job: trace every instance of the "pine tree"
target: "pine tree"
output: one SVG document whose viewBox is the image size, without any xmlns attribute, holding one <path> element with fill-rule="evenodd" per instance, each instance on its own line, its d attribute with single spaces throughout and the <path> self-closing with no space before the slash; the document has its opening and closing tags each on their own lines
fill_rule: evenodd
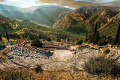
<svg viewBox="0 0 120 80">
<path fill-rule="evenodd" d="M 6 37 L 9 42 L 9 36 L 7 30 L 6 32 Z"/>
<path fill-rule="evenodd" d="M 119 42 L 120 30 L 120 24 L 119 24 L 116 35 L 115 43 L 118 43 Z"/>
<path fill-rule="evenodd" d="M 97 31 L 97 23 L 96 21 L 94 32 L 95 35 Z"/>
<path fill-rule="evenodd" d="M 95 25 L 94 33 L 90 35 L 90 42 L 92 42 L 94 44 L 98 44 L 98 42 L 100 39 L 99 31 L 97 29 L 97 22 Z"/>
</svg>

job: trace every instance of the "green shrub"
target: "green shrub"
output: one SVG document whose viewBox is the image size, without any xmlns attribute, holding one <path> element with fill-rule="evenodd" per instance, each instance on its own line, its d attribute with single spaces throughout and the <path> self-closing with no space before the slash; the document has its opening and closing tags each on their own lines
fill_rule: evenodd
<svg viewBox="0 0 120 80">
<path fill-rule="evenodd" d="M 35 79 L 33 75 L 35 73 L 31 72 L 31 70 L 20 69 L 14 70 L 15 69 L 10 69 L 8 70 L 0 70 L 0 80 L 35 80 Z"/>
<path fill-rule="evenodd" d="M 55 41 L 60 42 L 61 42 L 61 39 L 58 39 Z"/>
<path fill-rule="evenodd" d="M 108 42 L 106 38 L 103 38 L 98 41 L 98 45 L 103 46 L 108 44 Z"/>
<path fill-rule="evenodd" d="M 52 41 L 51 38 L 47 38 L 46 40 L 48 41 Z"/>
<path fill-rule="evenodd" d="M 0 42 L 0 50 L 5 48 L 5 46 L 4 42 Z"/>
<path fill-rule="evenodd" d="M 83 65 L 84 70 L 90 73 L 91 74 L 93 74 L 102 75 L 100 74 L 105 75 L 111 75 L 118 76 L 116 75 L 120 74 L 120 65 L 116 60 L 102 57 L 94 57 L 96 58 L 92 58 L 88 61 L 84 63 L 86 64 Z"/>
<path fill-rule="evenodd" d="M 103 46 L 108 44 L 109 43 L 113 44 L 114 42 L 113 38 L 110 36 L 107 37 L 102 35 L 100 40 L 98 41 L 98 45 Z"/>
<path fill-rule="evenodd" d="M 114 43 L 114 41 L 112 37 L 110 36 L 107 37 L 108 43 Z"/>
<path fill-rule="evenodd" d="M 21 72 L 15 72 L 5 77 L 5 80 L 27 80 L 27 77 L 29 76 L 27 76 Z"/>
<path fill-rule="evenodd" d="M 42 67 L 39 65 L 38 64 L 35 68 L 35 72 L 38 73 L 40 72 L 41 74 L 43 72 Z"/>
<path fill-rule="evenodd" d="M 88 40 L 91 42 L 89 43 L 98 44 L 99 39 L 100 41 L 100 36 L 98 30 L 96 33 L 92 33 L 87 36 L 89 36 Z"/>
<path fill-rule="evenodd" d="M 83 43 L 83 40 L 79 40 L 76 44 L 77 45 L 79 45 Z"/>
<path fill-rule="evenodd" d="M 31 46 L 39 47 L 43 47 L 41 46 L 43 45 L 41 41 L 37 38 L 38 39 L 33 40 Z"/>
<path fill-rule="evenodd" d="M 2 60 L 2 57 L 0 57 L 0 60 Z"/>
</svg>

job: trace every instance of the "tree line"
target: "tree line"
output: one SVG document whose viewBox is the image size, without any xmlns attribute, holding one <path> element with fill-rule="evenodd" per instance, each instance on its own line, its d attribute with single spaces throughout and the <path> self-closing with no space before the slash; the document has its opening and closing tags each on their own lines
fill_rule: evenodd
<svg viewBox="0 0 120 80">
<path fill-rule="evenodd" d="M 101 45 L 107 45 L 108 43 L 115 44 L 120 44 L 120 24 L 118 25 L 116 33 L 115 38 L 114 38 L 111 36 L 106 37 L 105 35 L 101 36 L 100 35 L 99 31 L 98 30 L 98 25 L 96 22 L 94 32 L 86 35 L 86 41 L 89 41 L 91 43 Z"/>
</svg>

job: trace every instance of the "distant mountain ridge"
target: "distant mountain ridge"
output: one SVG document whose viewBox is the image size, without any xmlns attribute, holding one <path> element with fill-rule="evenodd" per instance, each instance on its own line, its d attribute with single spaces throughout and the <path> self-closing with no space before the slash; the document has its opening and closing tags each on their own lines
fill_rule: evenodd
<svg viewBox="0 0 120 80">
<path fill-rule="evenodd" d="M 0 4 L 0 14 L 1 14 L 7 17 L 12 18 L 23 18 L 31 20 L 40 24 L 52 26 L 50 25 L 54 25 L 52 24 L 56 22 L 55 21 L 64 17 L 67 13 L 71 11 L 71 9 L 60 6 L 52 5 L 35 6 L 26 8 L 21 8 L 13 6 L 3 5 L 5 4 Z"/>
<path fill-rule="evenodd" d="M 51 26 L 58 20 L 62 18 L 71 11 L 71 9 L 60 6 L 52 6 L 48 5 L 50 6 L 42 6 L 34 11 L 32 15 L 32 19 L 31 17 L 32 20 L 37 22 L 41 24 L 45 24 L 46 26 L 46 24 Z"/>
<path fill-rule="evenodd" d="M 94 6 L 82 6 L 84 7 L 80 7 L 79 9 L 74 10 L 68 14 L 63 18 L 57 21 L 53 26 L 57 28 L 66 29 L 68 30 L 66 31 L 75 32 L 78 34 L 79 34 L 79 33 L 84 31 L 85 33 L 88 32 L 92 32 L 94 29 L 95 23 L 99 24 L 98 25 L 98 30 L 103 34 L 111 35 L 115 35 L 115 34 L 117 27 L 118 23 L 120 23 L 120 8 L 118 7 L 110 7 Z"/>
<path fill-rule="evenodd" d="M 1 14 L 7 17 L 25 17 L 25 13 L 26 13 L 23 9 L 18 7 L 12 6 L 1 4 L 0 5 L 0 14 Z"/>
<path fill-rule="evenodd" d="M 98 27 L 98 31 L 99 29 L 100 33 L 110 35 L 115 35 L 116 27 L 118 24 L 119 23 L 118 20 L 120 20 L 120 9 L 119 7 L 97 6 L 81 6 L 80 8 L 73 10 L 69 8 L 63 7 L 62 6 L 50 5 L 36 6 L 25 8 L 21 8 L 13 6 L 11 6 L 0 4 L 0 14 L 1 14 L 7 17 L 17 19 L 22 18 L 26 23 L 26 19 L 28 21 L 32 21 L 36 23 L 44 25 L 53 26 L 56 28 L 64 29 L 69 32 L 75 33 L 76 34 L 80 34 L 85 33 L 85 34 L 93 31 L 94 29 L 95 24 L 97 21 Z M 110 3 L 105 3 L 108 4 L 117 4 L 114 2 Z M 104 31 L 105 30 L 107 31 Z"/>
</svg>

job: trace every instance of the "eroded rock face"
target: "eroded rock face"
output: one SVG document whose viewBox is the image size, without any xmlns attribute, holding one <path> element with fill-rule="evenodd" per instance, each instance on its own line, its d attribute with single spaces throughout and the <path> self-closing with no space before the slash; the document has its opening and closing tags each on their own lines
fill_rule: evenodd
<svg viewBox="0 0 120 80">
<path fill-rule="evenodd" d="M 73 59 L 74 55 L 71 51 L 67 50 L 56 50 L 52 53 L 54 53 L 52 57 L 53 60 L 56 61 L 69 61 Z"/>
</svg>

